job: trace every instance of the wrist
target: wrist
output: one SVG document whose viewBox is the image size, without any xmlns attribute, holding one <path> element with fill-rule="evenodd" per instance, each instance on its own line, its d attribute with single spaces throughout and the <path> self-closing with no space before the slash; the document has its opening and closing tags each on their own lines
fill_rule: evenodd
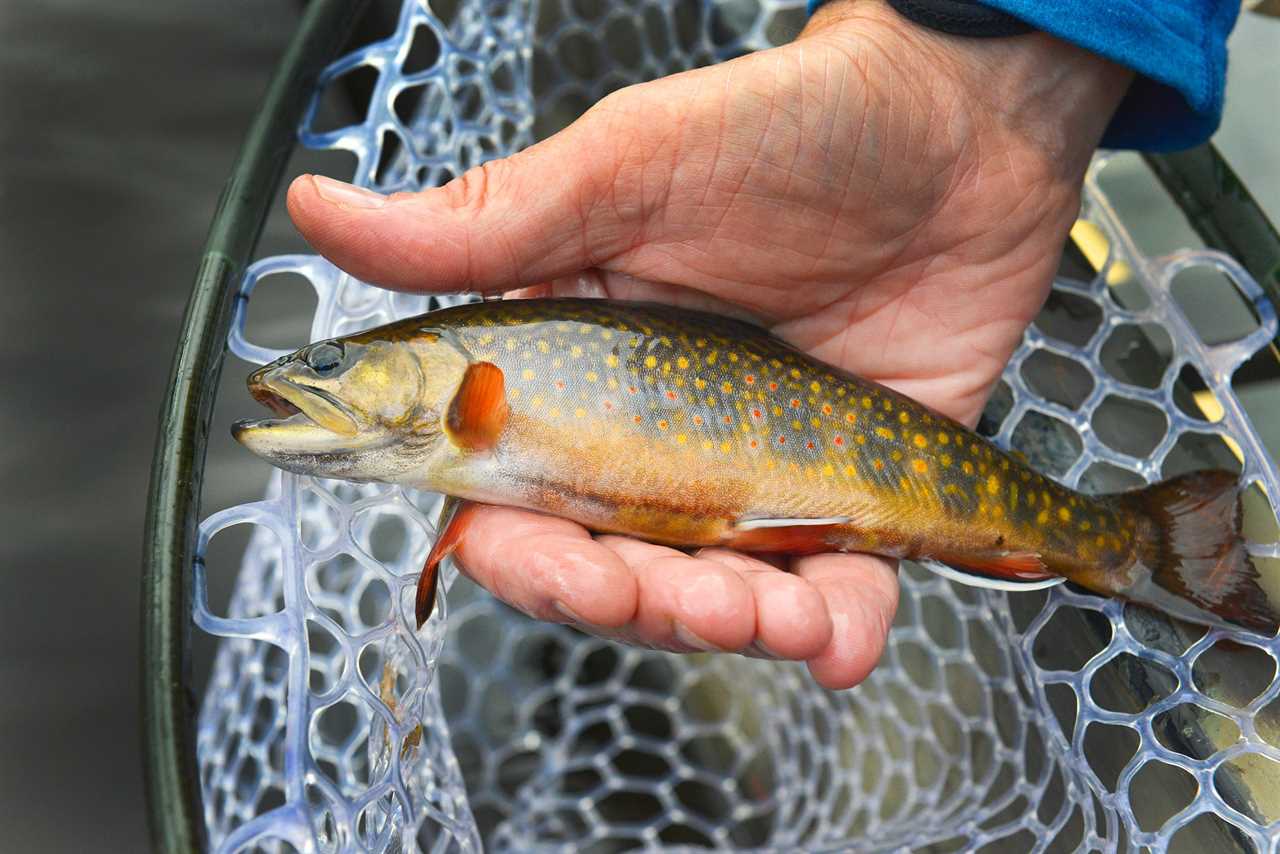
<svg viewBox="0 0 1280 854">
<path fill-rule="evenodd" d="M 978 38 L 945 34 L 915 23 L 898 14 L 884 0 L 831 0 L 816 11 L 800 38 L 817 38 L 839 44 L 845 51 L 877 51 L 921 89 L 930 90 L 932 96 L 951 102 L 947 115 L 957 108 L 970 118 L 966 129 L 1028 146 L 1075 176 L 1082 172 L 1133 77 L 1132 71 L 1089 51 L 1040 31 L 1010 37 Z"/>
</svg>

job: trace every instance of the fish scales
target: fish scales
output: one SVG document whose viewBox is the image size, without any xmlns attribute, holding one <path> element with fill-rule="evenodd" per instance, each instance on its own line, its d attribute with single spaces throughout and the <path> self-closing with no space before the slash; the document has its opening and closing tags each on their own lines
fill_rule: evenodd
<svg viewBox="0 0 1280 854">
<path fill-rule="evenodd" d="M 1130 548 L 1133 532 L 1106 503 L 1082 498 L 1039 474 L 955 422 L 885 387 L 821 365 L 750 324 L 710 315 L 675 314 L 663 308 L 586 300 L 559 304 L 553 318 L 535 301 L 484 303 L 450 309 L 448 322 L 471 357 L 498 365 L 506 379 L 513 422 L 500 450 L 509 453 L 509 482 L 540 490 L 532 503 L 541 509 L 589 511 L 593 527 L 686 544 L 690 530 L 701 531 L 701 546 L 726 542 L 735 523 L 743 519 L 848 517 L 855 521 L 827 534 L 838 547 L 913 557 L 961 548 L 977 552 L 1035 551 L 1052 564 L 1091 562 Z M 699 519 L 673 532 L 659 529 L 681 514 Z M 574 508 L 556 495 L 592 497 Z"/>
<path fill-rule="evenodd" d="M 758 327 L 724 317 L 663 306 L 595 300 L 510 300 L 458 306 L 307 347 L 252 374 L 252 395 L 282 417 L 236 424 L 236 437 L 257 453 L 290 471 L 356 480 L 392 482 L 443 493 L 454 499 L 523 507 L 570 518 L 597 532 L 621 533 L 680 547 L 725 545 L 745 550 L 791 553 L 843 550 L 940 561 L 979 575 L 1028 580 L 1060 575 L 1098 592 L 1117 594 L 1196 621 L 1276 632 L 1280 619 L 1261 588 L 1240 531 L 1241 511 L 1236 477 L 1227 471 L 1196 472 L 1126 494 L 1089 496 L 1064 488 L 951 419 L 885 387 L 816 361 Z M 472 513 L 454 501 L 418 587 L 418 619 L 431 611 L 434 567 L 457 545 Z"/>
</svg>

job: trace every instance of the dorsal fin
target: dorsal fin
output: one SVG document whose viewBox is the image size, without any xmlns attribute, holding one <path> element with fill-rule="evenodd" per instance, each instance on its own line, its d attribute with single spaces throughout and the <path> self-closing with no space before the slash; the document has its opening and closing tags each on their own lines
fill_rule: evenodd
<svg viewBox="0 0 1280 854">
<path fill-rule="evenodd" d="M 505 390 L 505 380 L 502 370 L 490 362 L 479 361 L 469 365 L 449 406 L 445 421 L 446 432 L 452 442 L 463 450 L 476 451 L 488 450 L 496 445 L 510 413 Z"/>
</svg>

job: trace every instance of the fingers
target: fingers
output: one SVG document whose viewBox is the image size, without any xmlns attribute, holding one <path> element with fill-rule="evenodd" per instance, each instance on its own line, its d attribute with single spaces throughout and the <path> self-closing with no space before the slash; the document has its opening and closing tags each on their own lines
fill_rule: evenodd
<svg viewBox="0 0 1280 854">
<path fill-rule="evenodd" d="M 455 557 L 465 572 L 504 601 L 536 618 L 577 623 L 588 632 L 672 651 L 759 651 L 773 658 L 806 661 L 815 679 L 827 689 L 849 688 L 866 678 L 880 657 L 897 606 L 898 582 L 889 562 L 873 557 L 831 554 L 795 559 L 790 574 L 758 559 L 726 549 L 704 549 L 695 556 L 624 537 L 606 536 L 594 539 L 579 524 L 510 508 L 478 506 Z"/>
<path fill-rule="evenodd" d="M 511 157 L 486 162 L 440 188 L 385 196 L 321 177 L 305 175 L 295 180 L 288 192 L 288 210 L 301 233 L 315 248 L 339 266 L 361 279 L 402 290 L 487 291 L 517 288 L 583 270 L 631 246 L 642 225 L 646 205 L 635 203 L 647 192 L 650 198 L 664 194 L 653 182 L 671 180 L 660 170 L 636 170 L 635 163 L 648 155 L 635 147 L 636 125 L 649 111 L 637 108 L 595 108 L 561 132 Z M 634 100 L 645 96 L 629 91 L 613 97 Z"/>
<path fill-rule="evenodd" d="M 792 564 L 793 572 L 817 589 L 826 602 L 832 623 L 832 633 L 826 649 L 807 662 L 811 673 L 823 687 L 835 690 L 851 687 L 866 678 L 878 661 L 883 651 L 898 602 L 898 583 L 893 562 L 867 555 L 823 554 L 795 559 Z"/>
<path fill-rule="evenodd" d="M 585 529 L 573 522 L 510 508 L 479 506 L 455 555 L 460 568 L 477 582 L 514 607 L 537 618 L 562 622 L 568 620 L 608 628 L 628 626 L 636 613 L 638 593 L 635 576 L 629 567 L 612 551 L 593 540 Z"/>
<path fill-rule="evenodd" d="M 755 644 L 761 652 L 773 658 L 804 661 L 821 654 L 831 642 L 832 624 L 826 600 L 811 583 L 761 560 L 727 549 L 703 549 L 698 554 L 699 559 L 717 563 L 738 574 L 748 586 L 753 596 L 755 609 Z"/>
</svg>

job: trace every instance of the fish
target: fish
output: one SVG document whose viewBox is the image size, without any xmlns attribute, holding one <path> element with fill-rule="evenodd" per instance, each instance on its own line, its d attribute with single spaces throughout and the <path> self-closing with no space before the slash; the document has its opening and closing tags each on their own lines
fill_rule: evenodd
<svg viewBox="0 0 1280 854">
<path fill-rule="evenodd" d="M 1240 489 L 1235 474 L 1216 470 L 1194 472 L 1129 492 L 1093 496 L 1070 490 L 956 421 L 883 385 L 822 363 L 750 322 L 665 305 L 568 298 L 489 301 L 452 306 L 347 336 L 316 342 L 251 373 L 249 393 L 276 416 L 234 424 L 234 437 L 252 452 L 287 471 L 318 477 L 402 485 L 449 496 L 419 583 L 415 614 L 420 626 L 433 610 L 438 567 L 464 540 L 476 507 L 486 504 L 519 507 L 573 520 L 596 533 L 622 534 L 682 549 L 717 546 L 757 553 L 859 552 L 918 561 L 979 585 L 1014 588 L 1066 579 L 1090 591 L 1131 601 L 1189 621 L 1275 635 L 1280 618 L 1262 588 L 1242 535 Z"/>
</svg>

